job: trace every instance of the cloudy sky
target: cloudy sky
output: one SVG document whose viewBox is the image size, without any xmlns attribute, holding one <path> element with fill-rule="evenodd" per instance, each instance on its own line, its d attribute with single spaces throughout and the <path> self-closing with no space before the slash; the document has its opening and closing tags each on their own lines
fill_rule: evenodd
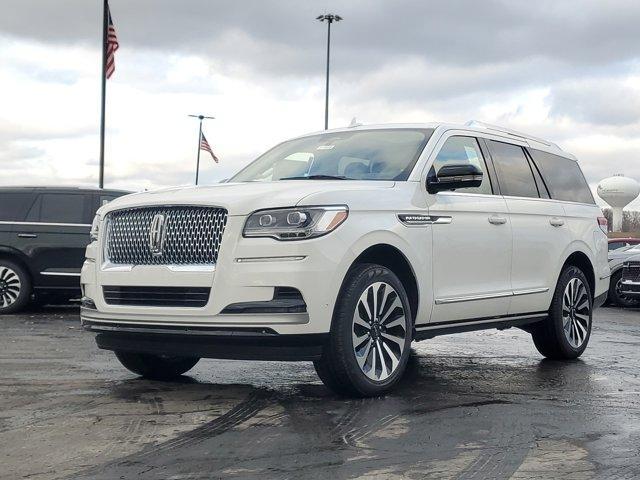
<svg viewBox="0 0 640 480">
<path fill-rule="evenodd" d="M 202 113 L 217 117 L 205 126 L 206 136 L 222 162 L 217 166 L 204 155 L 201 176 L 205 184 L 226 178 L 264 150 L 283 139 L 323 128 L 325 26 L 314 20 L 319 13 L 336 12 L 345 18 L 332 29 L 332 68 L 330 126 L 346 126 L 355 115 L 362 123 L 429 121 L 467 122 L 470 118 L 495 123 L 552 140 L 578 156 L 590 184 L 618 172 L 640 180 L 640 3 L 636 0 L 482 0 L 451 0 L 443 3 L 420 0 L 281 0 L 277 1 L 243 0 L 111 0 L 111 9 L 120 42 L 115 74 L 108 83 L 107 103 L 106 186 L 137 190 L 193 182 L 198 123 L 186 115 Z M 100 70 L 101 0 L 3 0 L 0 38 L 0 184 L 97 184 Z"/>
</svg>

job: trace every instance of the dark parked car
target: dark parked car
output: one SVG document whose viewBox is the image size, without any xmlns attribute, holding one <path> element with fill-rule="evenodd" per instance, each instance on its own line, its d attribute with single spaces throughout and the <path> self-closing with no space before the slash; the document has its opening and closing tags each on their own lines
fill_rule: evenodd
<svg viewBox="0 0 640 480">
<path fill-rule="evenodd" d="M 86 247 L 90 240 L 89 234 L 92 220 L 96 211 L 101 205 L 130 192 L 115 190 L 45 187 L 0 187 L 0 314 L 18 311 L 30 301 L 45 302 L 65 301 L 80 294 L 79 278 Z"/>
</svg>

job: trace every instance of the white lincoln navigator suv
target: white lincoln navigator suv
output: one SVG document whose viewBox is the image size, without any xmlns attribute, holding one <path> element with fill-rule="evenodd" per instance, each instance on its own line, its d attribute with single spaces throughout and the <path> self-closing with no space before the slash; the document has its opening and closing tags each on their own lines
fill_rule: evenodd
<svg viewBox="0 0 640 480">
<path fill-rule="evenodd" d="M 82 324 L 96 335 L 98 347 L 113 351 L 125 368 L 149 378 L 170 378 L 187 372 L 201 358 L 312 361 L 323 383 L 339 393 L 357 396 L 376 396 L 397 385 L 407 364 L 411 342 L 451 333 L 492 328 L 518 327 L 532 334 L 534 345 L 545 358 L 572 359 L 581 355 L 589 342 L 593 309 L 605 299 L 609 282 L 606 225 L 575 158 L 551 143 L 498 127 L 472 122 L 466 125 L 418 124 L 355 127 L 310 134 L 281 143 L 255 160 L 226 183 L 203 187 L 183 187 L 123 196 L 100 208 L 94 222 L 81 277 L 83 293 Z"/>
</svg>

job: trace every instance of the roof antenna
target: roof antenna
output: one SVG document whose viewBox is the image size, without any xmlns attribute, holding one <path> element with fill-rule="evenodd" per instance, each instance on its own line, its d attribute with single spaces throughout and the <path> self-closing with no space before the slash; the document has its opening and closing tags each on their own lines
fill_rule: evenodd
<svg viewBox="0 0 640 480">
<path fill-rule="evenodd" d="M 362 126 L 363 124 L 358 122 L 356 118 L 357 117 L 353 117 L 348 127 L 350 128 L 359 127 L 357 126 Z"/>
</svg>

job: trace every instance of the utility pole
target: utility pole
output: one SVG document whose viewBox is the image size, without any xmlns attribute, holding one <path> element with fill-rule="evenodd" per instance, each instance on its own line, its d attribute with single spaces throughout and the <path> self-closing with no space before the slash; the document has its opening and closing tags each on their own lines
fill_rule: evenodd
<svg viewBox="0 0 640 480">
<path fill-rule="evenodd" d="M 200 115 L 188 115 L 189 117 L 198 118 L 199 120 L 198 148 L 197 151 L 197 161 L 196 170 L 195 183 L 196 187 L 198 185 L 199 173 L 200 155 L 202 136 L 202 124 L 204 119 L 214 119 L 215 117 Z"/>
<path fill-rule="evenodd" d="M 316 19 L 322 22 L 326 21 L 328 26 L 327 35 L 327 45 L 326 68 L 326 76 L 325 99 L 325 130 L 328 129 L 328 117 L 329 95 L 329 85 L 330 63 L 330 47 L 331 25 L 333 22 L 337 22 L 343 20 L 339 15 L 331 14 L 325 14 L 317 17 Z"/>
</svg>

